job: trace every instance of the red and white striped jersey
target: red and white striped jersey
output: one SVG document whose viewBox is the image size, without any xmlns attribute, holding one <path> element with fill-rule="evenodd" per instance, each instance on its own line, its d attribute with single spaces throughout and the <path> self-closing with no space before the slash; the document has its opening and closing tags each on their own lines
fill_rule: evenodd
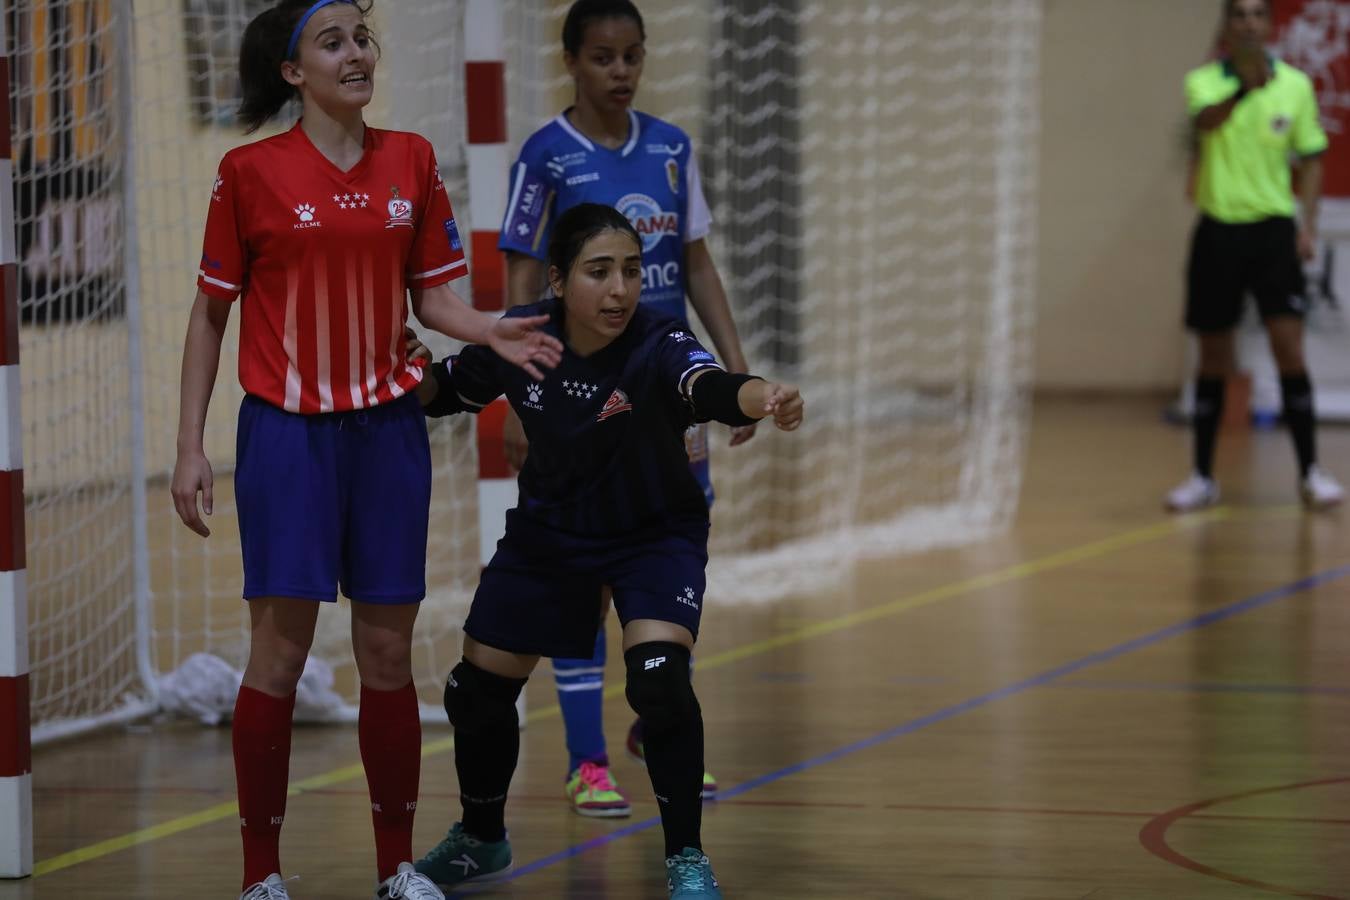
<svg viewBox="0 0 1350 900">
<path fill-rule="evenodd" d="M 288 411 L 308 414 L 371 407 L 400 397 L 421 381 L 422 370 L 407 365 L 402 334 L 407 315 L 407 290 L 432 287 L 468 274 L 462 244 L 430 143 L 418 135 L 366 127 L 364 156 L 350 171 L 342 172 L 313 146 L 298 124 L 286 133 L 229 151 L 222 160 L 213 188 L 197 286 L 208 295 L 228 301 L 242 296 L 239 377 L 245 391 Z"/>
</svg>

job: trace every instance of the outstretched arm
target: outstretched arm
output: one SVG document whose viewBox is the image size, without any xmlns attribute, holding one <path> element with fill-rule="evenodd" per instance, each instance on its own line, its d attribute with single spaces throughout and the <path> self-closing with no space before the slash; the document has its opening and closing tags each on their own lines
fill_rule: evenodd
<svg viewBox="0 0 1350 900">
<path fill-rule="evenodd" d="M 544 375 L 538 367 L 554 368 L 561 359 L 562 344 L 556 338 L 536 330 L 548 321 L 548 316 L 495 318 L 472 308 L 446 283 L 435 287 L 411 291 L 413 309 L 419 320 L 429 327 L 462 341 L 488 346 L 503 359 L 522 368 L 534 378 L 542 380 Z"/>
<path fill-rule="evenodd" d="M 690 378 L 687 390 L 698 419 L 712 419 L 732 425 L 741 425 L 756 421 L 767 416 L 772 416 L 776 427 L 786 432 L 799 428 L 804 416 L 804 402 L 795 386 L 770 382 L 758 377 L 729 373 L 711 367 L 694 373 Z"/>
</svg>

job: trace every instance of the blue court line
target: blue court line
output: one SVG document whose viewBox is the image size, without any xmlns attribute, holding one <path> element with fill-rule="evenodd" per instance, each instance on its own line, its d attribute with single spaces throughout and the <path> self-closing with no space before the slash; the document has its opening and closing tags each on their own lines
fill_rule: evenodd
<svg viewBox="0 0 1350 900">
<path fill-rule="evenodd" d="M 1350 696 L 1350 688 L 1313 685 L 1206 682 L 1183 683 L 1118 681 L 1074 680 L 1052 685 L 1057 688 L 1074 688 L 1095 690 L 1148 691 L 1194 693 L 1223 693 L 1263 695 L 1315 695 Z"/>
<path fill-rule="evenodd" d="M 1117 658 L 1188 632 L 1225 620 L 1350 575 L 1350 565 L 1342 565 L 1218 608 L 1156 631 L 1061 665 L 1031 677 L 911 720 L 867 738 L 805 761 L 781 768 L 719 792 L 719 799 L 730 799 L 800 772 L 826 764 L 1031 689 L 1044 686 L 1065 676 Z M 562 850 L 515 869 L 507 878 L 481 886 L 513 881 L 589 851 L 659 825 L 658 815 Z M 447 896 L 463 896 L 457 892 Z M 466 890 L 477 886 L 470 884 Z"/>
</svg>

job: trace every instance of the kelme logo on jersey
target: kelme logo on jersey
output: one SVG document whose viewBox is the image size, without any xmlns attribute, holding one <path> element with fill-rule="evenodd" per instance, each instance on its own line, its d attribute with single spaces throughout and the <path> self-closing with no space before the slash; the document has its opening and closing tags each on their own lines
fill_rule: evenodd
<svg viewBox="0 0 1350 900">
<path fill-rule="evenodd" d="M 296 230 L 320 227 L 322 223 L 315 220 L 316 209 L 312 204 L 306 203 L 300 203 L 293 211 L 299 221 L 291 226 Z"/>
<path fill-rule="evenodd" d="M 615 204 L 616 208 L 628 218 L 643 241 L 643 252 L 650 252 L 665 236 L 679 236 L 679 218 L 677 213 L 664 211 L 656 201 L 646 194 L 633 193 L 623 197 Z"/>
<path fill-rule="evenodd" d="M 400 196 L 400 188 L 394 184 L 391 188 L 391 198 L 387 204 L 389 218 L 386 224 L 386 228 L 405 227 L 413 227 L 413 205 L 411 201 Z"/>
<path fill-rule="evenodd" d="M 599 422 L 625 411 L 631 411 L 633 407 L 625 392 L 616 388 L 606 401 L 595 421 Z"/>
<path fill-rule="evenodd" d="M 543 387 L 542 383 L 534 383 L 526 387 L 527 398 L 523 403 L 524 406 L 539 411 L 543 411 L 542 401 L 543 391 Z"/>
</svg>

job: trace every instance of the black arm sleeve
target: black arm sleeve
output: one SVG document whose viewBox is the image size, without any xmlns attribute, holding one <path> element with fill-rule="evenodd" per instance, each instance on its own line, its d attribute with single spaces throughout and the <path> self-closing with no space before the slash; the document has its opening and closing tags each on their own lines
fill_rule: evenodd
<svg viewBox="0 0 1350 900">
<path fill-rule="evenodd" d="M 458 354 L 433 365 L 427 376 L 436 378 L 438 392 L 432 403 L 422 408 L 427 417 L 438 417 L 462 412 L 477 413 L 504 392 L 498 376 L 495 353 L 484 347 L 469 344 Z"/>
<path fill-rule="evenodd" d="M 423 407 L 424 415 L 428 417 L 441 417 L 463 411 L 465 407 L 457 395 L 451 378 L 447 359 L 433 364 L 428 371 L 427 376 L 436 379 L 438 390 L 435 398 L 430 404 Z"/>
<path fill-rule="evenodd" d="M 714 420 L 734 427 L 757 423 L 758 418 L 746 416 L 741 410 L 738 399 L 738 392 L 742 385 L 751 380 L 763 380 L 756 376 L 728 373 L 720 369 L 711 369 L 702 373 L 692 384 L 689 397 L 696 421 L 703 422 Z"/>
</svg>

